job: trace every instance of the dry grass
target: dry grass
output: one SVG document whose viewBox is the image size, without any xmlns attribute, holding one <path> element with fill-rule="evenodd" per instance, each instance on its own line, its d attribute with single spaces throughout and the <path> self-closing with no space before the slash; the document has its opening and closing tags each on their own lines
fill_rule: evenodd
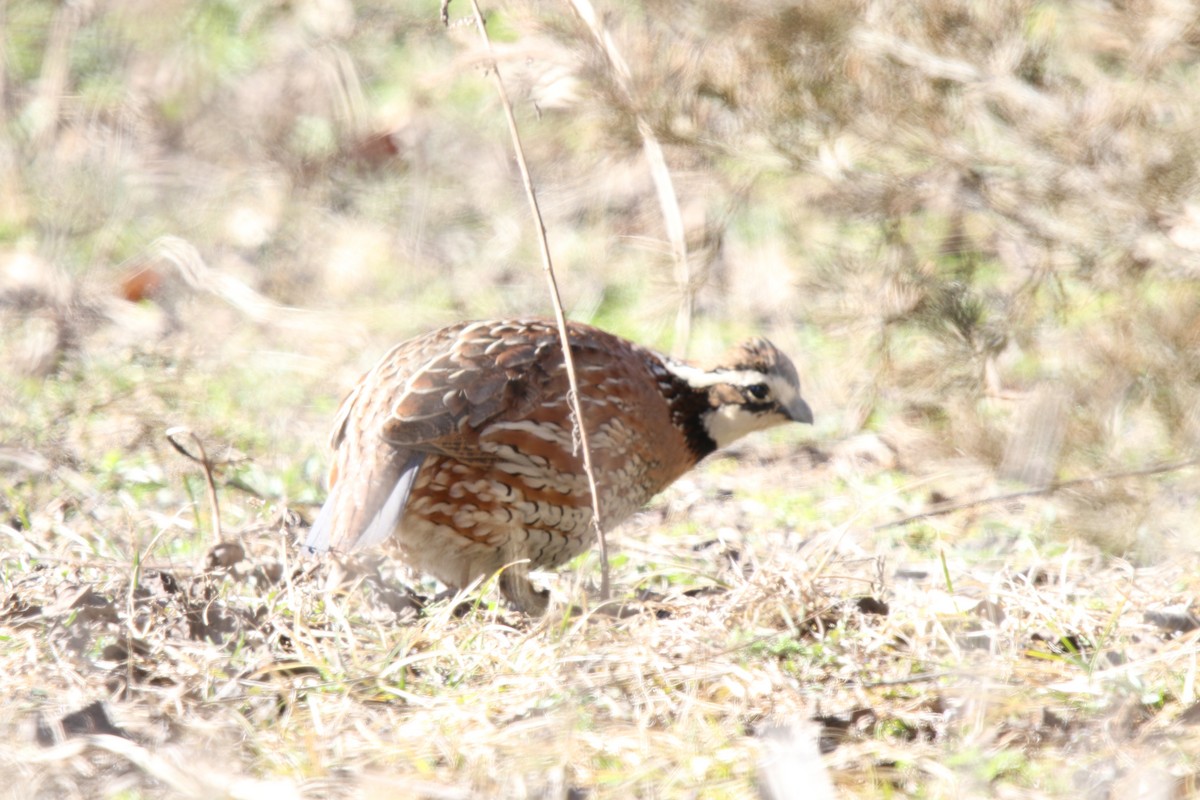
<svg viewBox="0 0 1200 800">
<path fill-rule="evenodd" d="M 522 127 L 569 313 L 660 347 L 709 356 L 745 332 L 763 333 L 796 356 L 819 426 L 758 439 L 703 466 L 614 535 L 613 592 L 643 612 L 623 619 L 596 612 L 593 555 L 550 577 L 556 605 L 540 622 L 507 611 L 490 584 L 451 600 L 391 565 L 362 564 L 354 591 L 328 596 L 322 567 L 297 562 L 293 542 L 321 500 L 325 430 L 341 391 L 394 340 L 454 318 L 547 312 L 504 128 L 469 25 L 439 26 L 435 4 L 182 1 L 53 4 L 0 1 L 0 757 L 10 777 L 0 795 L 18 797 L 790 797 L 798 791 L 865 797 L 1192 797 L 1198 772 L 1196 505 L 1200 334 L 1196 9 L 1187 3 L 702 2 L 596 7 L 629 75 L 566 5 L 484 4 Z M 204 475 L 164 438 L 175 425 L 195 432 L 213 463 L 223 538 L 219 545 Z M 657 143 L 680 202 L 667 223 L 643 150 Z"/>
<path fill-rule="evenodd" d="M 621 532 L 614 585 L 644 611 L 627 619 L 558 609 L 538 622 L 503 609 L 493 586 L 437 603 L 410 594 L 390 570 L 365 565 L 360 585 L 345 595 L 325 596 L 320 571 L 294 562 L 288 513 L 266 514 L 220 549 L 174 558 L 155 553 L 194 533 L 141 507 L 118 527 L 76 520 L 66 537 L 63 508 L 86 501 L 67 491 L 31 511 L 29 529 L 9 529 L 3 657 L 6 757 L 20 796 L 537 796 L 753 796 L 760 762 L 782 728 L 796 753 L 820 752 L 841 795 L 1124 796 L 1130 785 L 1162 787 L 1161 797 L 1181 796 L 1195 771 L 1196 735 L 1186 721 L 1195 711 L 1196 621 L 1181 611 L 1198 588 L 1194 561 L 1137 569 L 1081 545 L 1056 550 L 1034 534 L 1051 506 L 1038 500 L 972 521 L 963 515 L 940 518 L 884 543 L 869 528 L 927 493 L 928 486 L 895 485 L 883 471 L 843 454 L 817 465 L 789 439 L 748 446 L 683 482 Z M 585 603 L 596 565 L 590 557 L 554 580 L 559 599 Z M 808 496 L 819 511 L 817 522 L 788 518 L 811 507 L 771 511 L 770 496 Z M 133 554 L 105 530 L 156 528 L 155 535 Z"/>
</svg>

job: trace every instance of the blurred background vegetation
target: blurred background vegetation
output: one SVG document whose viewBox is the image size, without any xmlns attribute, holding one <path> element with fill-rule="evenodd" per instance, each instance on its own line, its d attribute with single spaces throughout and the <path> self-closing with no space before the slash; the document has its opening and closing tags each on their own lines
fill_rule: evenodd
<svg viewBox="0 0 1200 800">
<path fill-rule="evenodd" d="M 796 356 L 826 443 L 870 433 L 905 472 L 943 477 L 935 500 L 987 485 L 1020 488 L 1192 458 L 1200 432 L 1200 174 L 1200 7 L 1176 0 L 1122 2 L 801 0 L 604 3 L 602 23 L 630 68 L 629 92 L 569 3 L 485 2 L 498 63 L 513 95 L 570 315 L 665 349 L 707 359 L 741 335 L 763 332 Z M 549 312 L 525 201 L 486 61 L 462 0 L 442 27 L 436 3 L 371 0 L 0 0 L 0 424 L 8 469 L 57 467 L 97 476 L 133 510 L 172 482 L 162 429 L 180 423 L 249 457 L 238 478 L 263 498 L 319 501 L 325 427 L 341 392 L 394 341 L 446 321 Z M 1049 527 L 1143 560 L 1194 548 L 1195 471 L 1080 484 L 1060 493 Z M 690 277 L 678 276 L 638 129 L 643 118 L 662 145 L 675 182 L 690 254 Z M 13 482 L 5 489 L 12 518 L 20 518 L 55 489 Z M 688 340 L 676 334 L 679 308 L 694 308 Z"/>
</svg>

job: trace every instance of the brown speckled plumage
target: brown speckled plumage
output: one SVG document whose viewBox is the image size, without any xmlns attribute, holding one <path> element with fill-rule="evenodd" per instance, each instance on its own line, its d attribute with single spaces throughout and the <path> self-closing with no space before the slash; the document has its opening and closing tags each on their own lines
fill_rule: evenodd
<svg viewBox="0 0 1200 800">
<path fill-rule="evenodd" d="M 557 567 L 585 550 L 593 541 L 587 481 L 575 441 L 567 397 L 568 383 L 555 324 L 542 319 L 458 323 L 399 344 L 362 378 L 342 404 L 335 424 L 329 498 L 309 533 L 308 548 L 344 552 L 390 540 L 406 563 L 457 588 L 524 558 L 531 567 Z M 725 431 L 720 415 L 752 420 L 747 431 L 792 420 L 812 421 L 791 362 L 764 340 L 753 340 L 732 351 L 722 367 L 707 371 L 678 363 L 631 342 L 586 325 L 571 323 L 569 329 L 604 521 L 608 528 L 622 521 L 716 448 Z M 543 603 L 528 587 L 524 565 L 506 570 L 501 586 L 509 600 L 534 611 Z M 766 383 L 752 381 L 756 370 L 769 376 L 775 396 L 757 397 Z"/>
</svg>

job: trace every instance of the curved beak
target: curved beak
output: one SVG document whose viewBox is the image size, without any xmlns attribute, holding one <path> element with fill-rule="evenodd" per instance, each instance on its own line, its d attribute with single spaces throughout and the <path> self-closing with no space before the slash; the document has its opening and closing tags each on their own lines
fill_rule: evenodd
<svg viewBox="0 0 1200 800">
<path fill-rule="evenodd" d="M 814 420 L 813 413 L 808 404 L 802 398 L 798 397 L 784 409 L 787 415 L 792 421 L 807 424 L 813 424 Z"/>
</svg>

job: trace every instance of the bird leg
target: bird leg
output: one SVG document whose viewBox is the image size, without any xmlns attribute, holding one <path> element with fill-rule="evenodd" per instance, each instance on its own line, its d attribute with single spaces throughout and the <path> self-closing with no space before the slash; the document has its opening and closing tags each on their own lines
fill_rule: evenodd
<svg viewBox="0 0 1200 800">
<path fill-rule="evenodd" d="M 499 585 L 502 596 L 517 609 L 533 617 L 542 617 L 548 608 L 549 592 L 543 588 L 538 588 L 527 578 L 527 571 L 521 564 L 510 565 L 501 572 L 499 578 Z"/>
</svg>

